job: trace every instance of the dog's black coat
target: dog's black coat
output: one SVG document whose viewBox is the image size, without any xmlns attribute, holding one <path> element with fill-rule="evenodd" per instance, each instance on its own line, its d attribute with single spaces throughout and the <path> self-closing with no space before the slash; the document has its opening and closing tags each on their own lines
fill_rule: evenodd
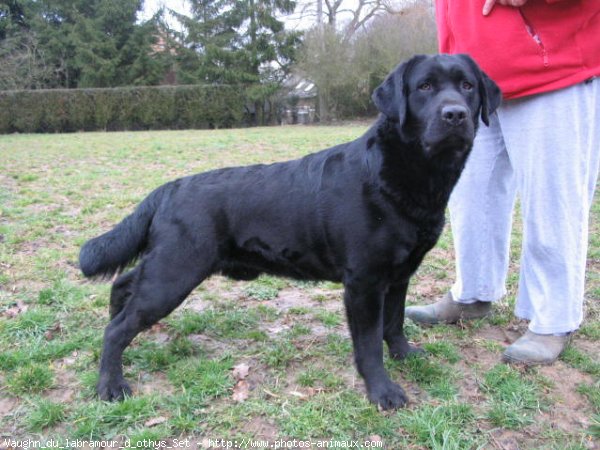
<svg viewBox="0 0 600 450">
<path fill-rule="evenodd" d="M 111 322 L 106 328 L 97 389 L 101 399 L 118 399 L 131 392 L 122 374 L 122 352 L 136 335 L 173 311 L 197 285 L 214 272 L 244 280 L 251 280 L 263 272 L 302 279 L 342 281 L 346 289 L 344 298 L 358 371 L 364 378 L 370 400 L 385 409 L 402 406 L 408 401 L 402 388 L 390 380 L 383 367 L 383 340 L 393 357 L 401 358 L 414 351 L 403 334 L 405 296 L 409 279 L 440 235 L 444 222 L 444 213 L 451 190 L 459 178 L 471 148 L 480 115 L 485 124 L 500 102 L 500 91 L 467 55 L 417 56 L 398 66 L 372 95 L 381 115 L 373 126 L 359 139 L 289 162 L 222 169 L 178 179 L 156 189 L 114 229 L 84 244 L 80 254 L 80 268 L 86 276 L 115 274 L 138 256 L 142 259 L 134 269 L 118 277 L 112 288 L 110 303 Z"/>
</svg>

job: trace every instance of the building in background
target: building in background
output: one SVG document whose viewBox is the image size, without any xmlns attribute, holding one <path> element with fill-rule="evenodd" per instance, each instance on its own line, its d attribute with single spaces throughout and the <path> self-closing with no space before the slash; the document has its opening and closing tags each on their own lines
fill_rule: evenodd
<svg viewBox="0 0 600 450">
<path fill-rule="evenodd" d="M 284 107 L 284 111 L 282 119 L 282 124 L 309 124 L 315 122 L 318 92 L 315 84 L 309 80 L 298 76 L 291 76 L 285 84 L 285 87 L 288 91 L 285 97 Z"/>
</svg>

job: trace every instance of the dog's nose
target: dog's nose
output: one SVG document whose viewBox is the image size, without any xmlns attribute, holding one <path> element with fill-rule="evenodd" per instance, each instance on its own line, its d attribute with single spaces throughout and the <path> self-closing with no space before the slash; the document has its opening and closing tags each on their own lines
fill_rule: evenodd
<svg viewBox="0 0 600 450">
<path fill-rule="evenodd" d="M 452 126 L 458 126 L 462 124 L 465 120 L 467 116 L 467 109 L 460 105 L 447 105 L 442 108 L 441 112 L 442 118 L 445 122 Z"/>
</svg>

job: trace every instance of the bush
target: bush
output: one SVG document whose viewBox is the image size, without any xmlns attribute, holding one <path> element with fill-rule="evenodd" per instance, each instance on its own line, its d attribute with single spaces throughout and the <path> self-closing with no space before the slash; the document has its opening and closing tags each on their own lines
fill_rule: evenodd
<svg viewBox="0 0 600 450">
<path fill-rule="evenodd" d="M 244 86 L 228 86 L 218 85 L 210 86 L 188 85 L 184 86 L 136 87 L 102 89 L 67 89 L 45 90 L 0 91 L 0 133 L 10 133 L 67 132 L 105 130 L 109 131 L 128 130 L 206 128 L 219 128 L 245 125 L 250 122 L 245 106 L 248 102 L 248 88 Z"/>
</svg>

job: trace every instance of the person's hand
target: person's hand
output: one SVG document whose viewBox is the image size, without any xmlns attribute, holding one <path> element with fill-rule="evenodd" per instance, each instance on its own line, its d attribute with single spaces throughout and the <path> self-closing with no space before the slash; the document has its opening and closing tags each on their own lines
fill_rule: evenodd
<svg viewBox="0 0 600 450">
<path fill-rule="evenodd" d="M 528 0 L 485 0 L 485 3 L 483 7 L 483 15 L 486 16 L 492 11 L 493 7 L 497 4 L 506 5 L 504 6 L 520 7 L 527 3 Z"/>
</svg>

